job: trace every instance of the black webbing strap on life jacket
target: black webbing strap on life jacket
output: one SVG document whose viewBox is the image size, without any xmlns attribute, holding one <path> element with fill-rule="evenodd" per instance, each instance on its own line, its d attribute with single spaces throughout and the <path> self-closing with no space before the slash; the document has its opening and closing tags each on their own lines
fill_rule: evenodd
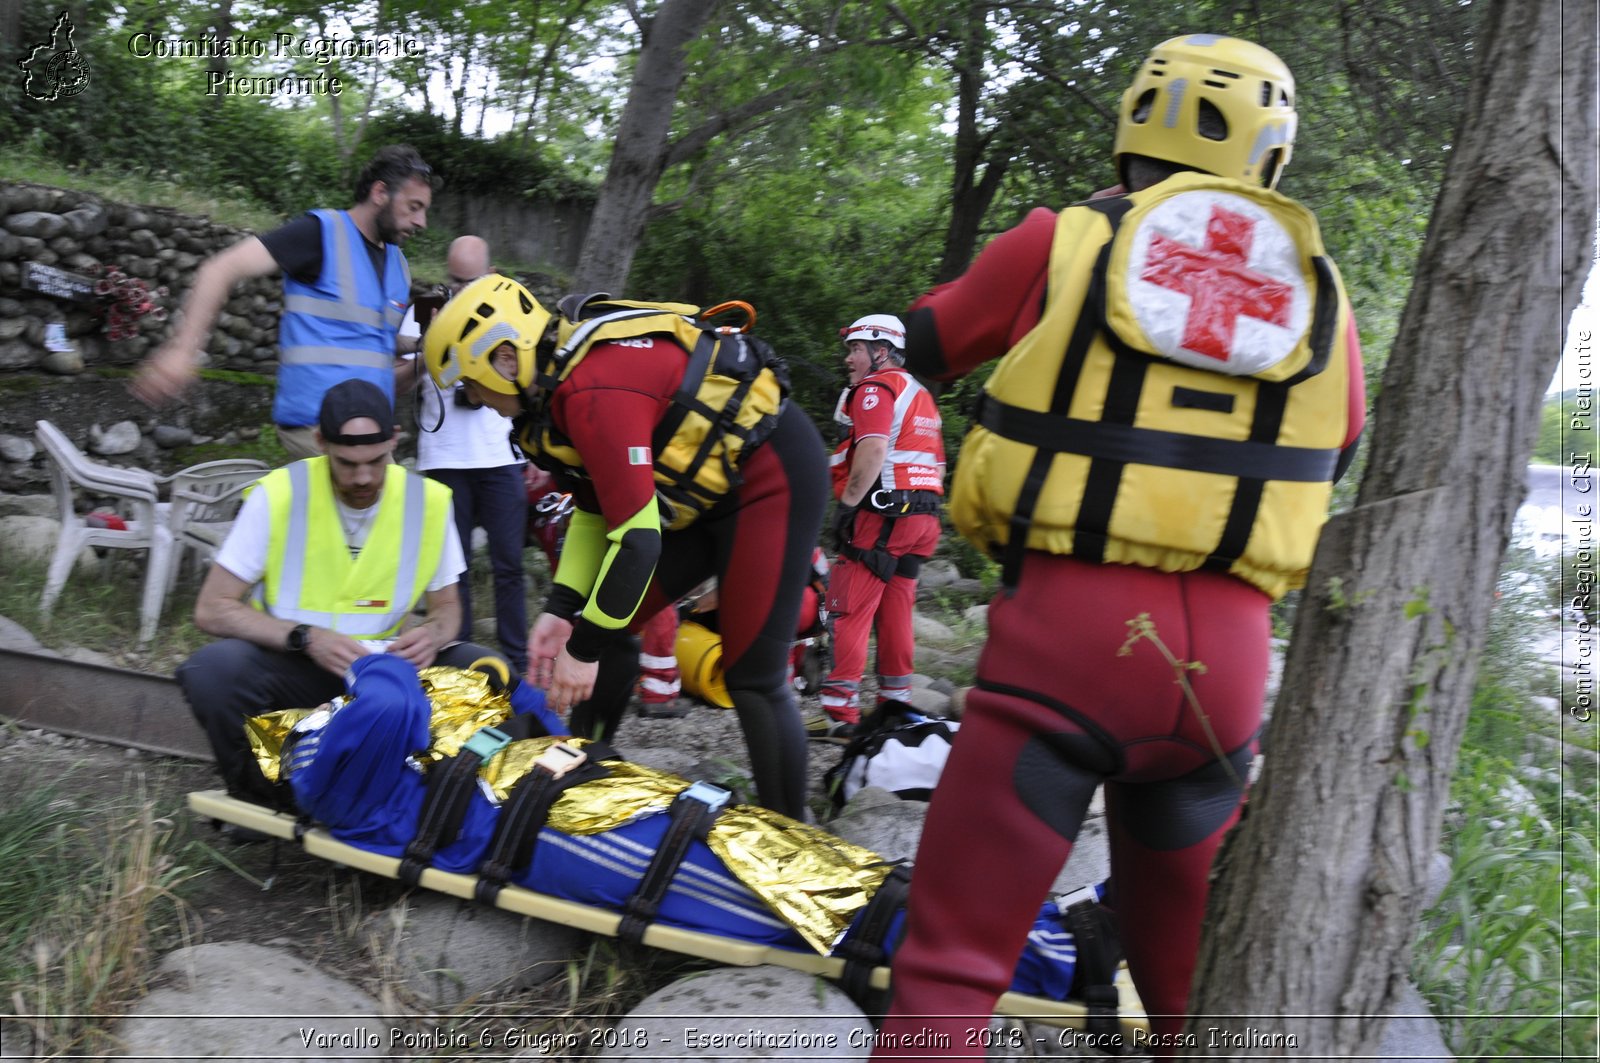
<svg viewBox="0 0 1600 1063">
<path fill-rule="evenodd" d="M 1333 345 L 1338 306 L 1337 288 L 1329 262 L 1319 255 L 1312 260 L 1317 276 L 1317 296 L 1311 331 L 1312 359 L 1297 375 L 1281 382 L 1263 382 L 1259 387 L 1249 438 L 1254 443 L 1275 444 L 1279 437 L 1291 390 L 1295 385 L 1325 370 Z M 1241 475 L 1218 543 L 1203 566 L 1206 570 L 1228 572 L 1245 551 L 1264 495 L 1267 478 Z M 1337 453 L 1323 478 L 1330 482 L 1336 477 L 1337 459 Z"/>
<path fill-rule="evenodd" d="M 759 341 L 738 335 L 703 331 L 691 353 L 681 383 L 668 409 L 652 434 L 652 445 L 657 458 L 665 452 L 690 412 L 700 415 L 710 425 L 695 454 L 681 471 L 655 464 L 656 482 L 670 502 L 690 504 L 696 510 L 715 500 L 707 498 L 705 486 L 696 483 L 700 470 L 729 435 L 740 439 L 740 460 L 771 431 L 773 418 L 747 427 L 737 423 L 738 414 L 765 366 Z M 754 367 L 742 376 L 720 411 L 700 400 L 699 392 L 714 363 L 720 363 L 733 345 L 737 345 L 741 361 L 748 358 Z M 742 482 L 726 445 L 719 455 L 724 477 L 731 491 Z"/>
<path fill-rule="evenodd" d="M 581 749 L 559 741 L 544 752 L 515 786 L 500 811 L 474 893 L 478 901 L 491 905 L 508 881 L 530 864 L 539 835 L 556 800 L 571 787 L 611 774 L 600 761 L 621 759 L 614 749 L 603 743 L 591 742 Z"/>
<path fill-rule="evenodd" d="M 870 899 L 849 934 L 835 948 L 832 954 L 845 960 L 840 983 L 847 995 L 866 1011 L 865 1003 L 872 992 L 871 979 L 874 969 L 887 963 L 889 955 L 888 932 L 894 917 L 905 905 L 911 881 L 910 865 L 900 864 L 895 866 Z"/>
<path fill-rule="evenodd" d="M 670 818 L 666 831 L 636 889 L 624 904 L 624 914 L 616 932 L 619 938 L 632 944 L 641 944 L 644 935 L 659 913 L 660 906 L 693 840 L 703 840 L 720 812 L 731 799 L 731 791 L 707 782 L 697 781 L 678 795 L 668 814 Z"/>
<path fill-rule="evenodd" d="M 1070 336 L 1048 412 L 1059 418 L 1067 415 L 1088 351 L 1100 327 L 1098 319 L 1090 310 L 1097 298 L 1102 300 L 1106 265 L 1110 255 L 1112 240 L 1123 216 L 1132 206 L 1125 197 L 1115 197 L 1084 204 L 1106 216 L 1110 226 L 1110 232 L 1094 266 L 1087 293 Z M 1010 517 L 1006 544 L 1002 553 L 1002 584 L 1009 591 L 1017 586 L 1034 510 L 1055 457 L 1055 450 L 1036 449 Z M 986 405 L 999 405 L 987 392 L 981 392 L 974 420 L 979 420 Z"/>
<path fill-rule="evenodd" d="M 528 713 L 510 716 L 498 726 L 482 728 L 471 736 L 456 755 L 434 766 L 429 774 L 415 834 L 405 850 L 397 875 L 406 885 L 415 886 L 439 848 L 454 841 L 459 832 L 477 784 L 477 773 L 482 764 L 512 741 L 543 735 L 547 733 L 536 717 Z"/>
<path fill-rule="evenodd" d="M 1118 1054 L 1122 1039 L 1118 1020 L 1119 994 L 1114 982 L 1121 955 L 1120 943 L 1111 915 L 1099 902 L 1093 887 L 1085 887 L 1064 898 L 1058 905 L 1068 929 L 1072 933 L 1076 953 L 1072 992 L 1086 1007 L 1086 1032 L 1095 1037 L 1113 1054 Z"/>
</svg>

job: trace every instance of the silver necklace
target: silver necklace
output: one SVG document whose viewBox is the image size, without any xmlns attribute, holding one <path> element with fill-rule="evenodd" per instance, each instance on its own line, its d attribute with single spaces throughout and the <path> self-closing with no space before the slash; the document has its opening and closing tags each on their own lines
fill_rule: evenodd
<svg viewBox="0 0 1600 1063">
<path fill-rule="evenodd" d="M 353 549 L 359 549 L 357 542 L 357 535 L 367 526 L 376 510 L 376 504 L 366 509 L 351 509 L 341 504 L 339 508 L 341 525 L 348 545 Z"/>
</svg>

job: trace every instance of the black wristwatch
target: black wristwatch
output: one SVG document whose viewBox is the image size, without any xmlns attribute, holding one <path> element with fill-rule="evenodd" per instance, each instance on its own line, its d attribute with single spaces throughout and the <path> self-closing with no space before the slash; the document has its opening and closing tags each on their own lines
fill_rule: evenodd
<svg viewBox="0 0 1600 1063">
<path fill-rule="evenodd" d="M 286 647 L 289 651 L 305 654 L 309 651 L 311 624 L 299 624 L 289 631 L 286 638 Z"/>
</svg>

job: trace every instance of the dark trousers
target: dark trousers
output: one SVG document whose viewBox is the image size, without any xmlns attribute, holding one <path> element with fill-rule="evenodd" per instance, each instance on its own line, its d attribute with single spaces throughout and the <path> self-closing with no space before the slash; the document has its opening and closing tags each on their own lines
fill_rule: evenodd
<svg viewBox="0 0 1600 1063">
<path fill-rule="evenodd" d="M 753 777 L 761 805 L 796 819 L 804 818 L 807 781 L 807 738 L 788 678 L 788 666 L 802 595 L 807 588 L 828 490 L 825 452 L 815 426 L 796 403 L 789 403 L 769 439 L 745 460 L 736 494 L 683 530 L 665 533 L 653 583 L 634 619 L 639 626 L 711 575 L 719 579 L 719 627 L 722 638 L 724 679 L 747 742 Z"/>
<path fill-rule="evenodd" d="M 527 526 L 527 496 L 520 465 L 513 464 L 494 468 L 468 469 L 428 469 L 425 475 L 452 488 L 455 522 L 469 567 L 459 584 L 462 620 L 459 638 L 466 642 L 472 638 L 473 612 L 470 584 L 472 529 L 482 527 L 487 535 L 489 560 L 493 574 L 497 640 L 519 675 L 527 670 L 527 635 L 529 629 L 522 558 Z"/>
<path fill-rule="evenodd" d="M 175 676 L 195 717 L 208 736 L 223 781 L 231 795 L 271 805 L 283 804 L 282 793 L 269 784 L 256 765 L 242 724 L 245 718 L 283 709 L 312 708 L 345 693 L 344 679 L 319 667 L 309 657 L 264 648 L 240 639 L 225 639 L 203 647 L 179 666 Z M 483 656 L 500 656 L 482 645 L 463 642 L 442 649 L 434 664 L 464 668 Z"/>
</svg>

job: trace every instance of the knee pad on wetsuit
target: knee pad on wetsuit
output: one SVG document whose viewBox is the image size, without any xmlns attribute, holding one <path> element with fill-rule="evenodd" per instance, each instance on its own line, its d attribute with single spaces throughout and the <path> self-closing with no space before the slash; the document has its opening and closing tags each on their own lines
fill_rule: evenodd
<svg viewBox="0 0 1600 1063">
<path fill-rule="evenodd" d="M 1022 747 L 1012 768 L 1013 786 L 1021 802 L 1056 833 L 1070 841 L 1076 839 L 1095 789 L 1106 776 L 1115 770 L 1116 757 L 1097 737 L 1079 732 L 1059 732 L 1032 736 Z"/>
<path fill-rule="evenodd" d="M 1127 786 L 1120 789 L 1118 800 L 1120 822 L 1134 840 L 1151 849 L 1169 851 L 1186 848 L 1211 836 L 1228 820 L 1239 804 L 1253 754 L 1253 743 L 1248 743 L 1227 755 L 1225 760 L 1214 759 L 1189 774 L 1161 782 Z"/>
</svg>

